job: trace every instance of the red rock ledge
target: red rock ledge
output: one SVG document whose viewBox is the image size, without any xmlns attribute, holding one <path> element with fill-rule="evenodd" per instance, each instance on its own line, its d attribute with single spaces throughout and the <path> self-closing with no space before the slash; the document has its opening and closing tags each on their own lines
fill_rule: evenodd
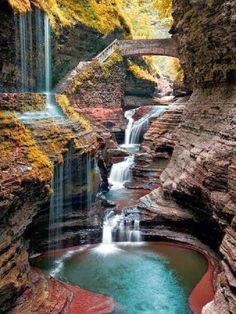
<svg viewBox="0 0 236 314">
<path fill-rule="evenodd" d="M 196 286 L 195 286 L 190 295 L 188 301 L 190 308 L 193 313 L 194 314 L 201 314 L 201 312 L 204 306 L 208 303 L 214 299 L 214 285 L 213 287 L 215 268 L 215 264 L 212 259 L 203 249 L 195 247 L 191 245 L 179 243 L 167 242 L 159 242 L 161 243 L 173 246 L 175 246 L 187 249 L 196 251 L 203 255 L 207 260 L 208 262 L 208 268 L 206 272 Z"/>
<path fill-rule="evenodd" d="M 17 306 L 13 309 L 12 314 L 25 314 L 32 313 L 43 314 L 47 313 L 56 314 L 104 314 L 111 313 L 115 308 L 115 304 L 111 298 L 98 294 L 73 286 L 67 284 L 58 280 L 57 280 L 38 269 L 32 268 L 30 274 L 30 279 L 31 285 L 17 301 Z"/>
<path fill-rule="evenodd" d="M 190 297 L 189 298 L 189 305 L 191 309 L 194 314 L 201 314 L 201 312 L 204 306 L 208 303 L 214 299 L 214 294 L 215 294 L 213 285 L 214 277 L 215 267 L 210 257 L 205 252 L 198 250 L 197 251 L 204 255 L 208 262 L 208 267 L 207 271 L 201 279 L 200 281 L 195 287 L 191 293 Z"/>
</svg>

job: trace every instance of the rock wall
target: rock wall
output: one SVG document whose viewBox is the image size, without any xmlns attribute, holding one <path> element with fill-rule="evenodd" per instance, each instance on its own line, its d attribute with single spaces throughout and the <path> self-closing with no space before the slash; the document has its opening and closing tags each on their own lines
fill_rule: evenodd
<svg viewBox="0 0 236 314">
<path fill-rule="evenodd" d="M 221 272 L 216 279 L 216 292 L 214 301 L 205 307 L 204 313 L 236 313 L 235 279 L 236 236 L 235 229 L 236 199 L 235 163 L 236 147 L 236 123 L 235 119 L 236 109 L 235 64 L 235 1 L 191 1 L 173 0 L 175 21 L 172 30 L 177 43 L 181 63 L 185 73 L 185 81 L 194 91 L 188 103 L 179 129 L 177 133 L 177 140 L 171 160 L 161 176 L 162 192 L 152 194 L 151 199 L 158 204 L 163 197 L 167 199 L 171 198 L 177 202 L 180 207 L 188 209 L 194 215 L 194 219 L 200 223 L 198 235 L 204 241 L 212 245 L 221 255 Z"/>
<path fill-rule="evenodd" d="M 0 33 L 0 91 L 6 91 L 10 92 L 16 90 L 18 71 L 16 64 L 15 36 L 15 23 L 14 16 L 13 12 L 7 2 L 8 1 L 2 1 L 0 5 L 1 32 Z"/>
<path fill-rule="evenodd" d="M 227 268 L 227 272 L 224 271 L 218 278 L 217 282 L 218 288 L 216 296 L 216 312 L 222 307 L 225 313 L 234 313 L 236 308 L 233 280 L 229 280 L 234 278 L 236 249 L 234 220 L 236 212 L 236 175 L 235 177 L 236 129 L 235 117 L 236 111 L 236 88 L 231 85 L 214 88 L 199 89 L 195 91 L 191 97 L 184 114 L 181 126 L 177 135 L 178 139 L 170 162 L 164 171 L 161 176 L 163 190 L 166 195 L 171 195 L 181 206 L 189 208 L 192 210 L 197 220 L 201 222 L 202 227 L 202 239 L 214 246 L 216 250 L 220 249 L 222 260 L 223 269 Z"/>
<path fill-rule="evenodd" d="M 50 183 L 52 176 L 52 167 L 46 155 L 40 151 L 39 147 L 32 137 L 31 133 L 20 123 L 14 118 L 1 114 L 0 133 L 1 158 L 0 163 L 1 174 L 0 175 L 0 213 L 0 228 L 1 232 L 0 243 L 0 264 L 1 268 L 0 275 L 0 313 L 6 313 L 8 309 L 12 307 L 17 297 L 27 288 L 29 271 L 28 250 L 28 243 L 25 237 L 25 230 L 39 210 L 45 206 L 50 196 Z"/>
<path fill-rule="evenodd" d="M 174 12 L 173 10 L 174 24 L 171 31 L 174 35 L 174 38 L 177 42 L 180 61 L 185 74 L 185 83 L 193 89 L 197 86 L 204 86 L 219 82 L 226 82 L 235 81 L 236 77 L 235 48 L 236 27 L 235 26 L 235 1 L 231 0 L 228 1 L 220 0 L 194 1 L 186 0 L 173 0 Z"/>
<path fill-rule="evenodd" d="M 68 85 L 64 93 L 68 95 L 74 108 L 78 111 L 88 116 L 91 121 L 99 122 L 109 129 L 113 132 L 120 132 L 124 131 L 126 123 L 122 112 L 124 90 L 125 78 L 125 69 L 122 57 L 118 54 L 114 52 L 102 65 L 95 61 L 88 65 L 85 69 L 80 72 L 75 74 L 75 76 Z"/>
</svg>

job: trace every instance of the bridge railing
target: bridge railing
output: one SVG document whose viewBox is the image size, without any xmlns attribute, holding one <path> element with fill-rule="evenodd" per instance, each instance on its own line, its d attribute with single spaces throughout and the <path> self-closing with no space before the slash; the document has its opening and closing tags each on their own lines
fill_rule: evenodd
<svg viewBox="0 0 236 314">
<path fill-rule="evenodd" d="M 100 62 L 101 63 L 102 63 L 113 53 L 118 49 L 119 45 L 119 41 L 116 39 L 108 46 L 95 57 L 94 56 L 93 60 L 96 60 Z"/>
</svg>

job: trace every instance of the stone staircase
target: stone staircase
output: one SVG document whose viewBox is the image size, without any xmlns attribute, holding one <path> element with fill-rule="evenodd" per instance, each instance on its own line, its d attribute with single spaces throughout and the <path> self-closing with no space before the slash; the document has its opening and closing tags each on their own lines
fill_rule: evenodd
<svg viewBox="0 0 236 314">
<path fill-rule="evenodd" d="M 132 40 L 118 40 L 116 39 L 96 56 L 92 60 L 88 61 L 81 61 L 63 80 L 59 82 L 55 89 L 55 93 L 61 94 L 67 90 L 74 79 L 76 75 L 87 69 L 90 64 L 98 62 L 101 64 L 103 63 L 117 50 L 125 57 L 143 55 L 163 55 L 168 56 L 177 57 L 177 53 L 174 40 L 171 37 L 166 39 Z"/>
<path fill-rule="evenodd" d="M 61 94 L 68 89 L 68 88 L 76 76 L 80 73 L 87 69 L 89 65 L 93 63 L 98 62 L 101 64 L 105 62 L 119 47 L 119 41 L 116 39 L 102 51 L 95 57 L 92 60 L 88 61 L 82 61 L 70 72 L 68 74 L 62 81 L 57 84 L 55 91 L 56 93 Z"/>
</svg>

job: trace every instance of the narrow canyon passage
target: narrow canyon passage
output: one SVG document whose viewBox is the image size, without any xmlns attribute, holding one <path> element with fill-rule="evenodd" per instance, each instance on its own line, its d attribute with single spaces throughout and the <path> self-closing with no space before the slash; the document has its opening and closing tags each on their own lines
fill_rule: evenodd
<svg viewBox="0 0 236 314">
<path fill-rule="evenodd" d="M 236 248 L 235 214 L 236 210 L 236 111 L 235 8 L 234 1 L 126 0 L 79 1 L 71 0 L 32 1 L 2 0 L 0 4 L 0 147 L 0 314 L 54 313 L 77 314 L 144 314 L 236 314 L 235 272 Z"/>
</svg>

